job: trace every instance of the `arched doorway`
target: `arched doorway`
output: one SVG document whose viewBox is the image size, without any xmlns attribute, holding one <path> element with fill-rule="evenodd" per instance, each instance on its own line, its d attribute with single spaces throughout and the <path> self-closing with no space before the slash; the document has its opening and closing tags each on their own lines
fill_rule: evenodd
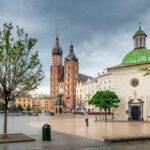
<svg viewBox="0 0 150 150">
<path fill-rule="evenodd" d="M 138 99 L 135 103 L 133 99 L 129 101 L 128 104 L 129 113 L 128 114 L 128 120 L 139 121 L 143 121 L 143 104 L 144 102 L 143 101 L 139 99 Z"/>
<path fill-rule="evenodd" d="M 55 108 L 56 112 L 57 115 L 58 111 L 57 107 L 56 106 L 56 110 Z"/>
<path fill-rule="evenodd" d="M 59 111 L 60 115 L 62 112 L 62 108 L 60 106 Z"/>
</svg>

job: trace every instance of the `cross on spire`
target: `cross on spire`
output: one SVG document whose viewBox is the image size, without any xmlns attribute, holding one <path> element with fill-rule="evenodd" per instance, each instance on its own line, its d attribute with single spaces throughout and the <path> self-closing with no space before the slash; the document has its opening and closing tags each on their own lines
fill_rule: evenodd
<svg viewBox="0 0 150 150">
<path fill-rule="evenodd" d="M 141 27 L 142 23 L 140 21 L 139 23 L 139 30 L 141 30 Z"/>
</svg>

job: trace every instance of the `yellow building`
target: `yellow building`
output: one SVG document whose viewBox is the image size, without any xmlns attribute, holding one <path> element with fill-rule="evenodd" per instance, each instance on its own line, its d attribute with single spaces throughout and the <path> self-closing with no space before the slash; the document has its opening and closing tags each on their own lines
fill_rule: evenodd
<svg viewBox="0 0 150 150">
<path fill-rule="evenodd" d="M 21 105 L 24 109 L 25 110 L 27 109 L 25 108 L 29 105 L 31 108 L 31 112 L 38 113 L 46 113 L 51 111 L 51 103 L 49 99 L 43 99 L 45 98 L 41 99 L 29 97 L 18 97 L 15 102 L 16 106 Z"/>
<path fill-rule="evenodd" d="M 25 111 L 26 109 L 27 108 L 25 107 L 30 106 L 32 110 L 33 106 L 33 100 L 35 100 L 31 97 L 19 97 L 17 98 L 16 99 L 15 104 L 17 105 L 15 106 L 21 105 L 22 106 Z"/>
<path fill-rule="evenodd" d="M 50 100 L 46 99 L 40 99 L 40 108 L 41 112 L 44 112 L 42 113 L 46 112 L 45 113 L 50 112 Z"/>
</svg>

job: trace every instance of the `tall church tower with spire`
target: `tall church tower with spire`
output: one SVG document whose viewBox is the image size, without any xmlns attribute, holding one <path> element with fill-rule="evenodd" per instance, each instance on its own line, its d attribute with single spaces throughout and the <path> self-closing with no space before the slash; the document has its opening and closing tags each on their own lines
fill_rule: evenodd
<svg viewBox="0 0 150 150">
<path fill-rule="evenodd" d="M 59 42 L 59 38 L 57 34 L 56 38 L 56 42 L 55 45 L 52 50 L 52 64 L 50 67 L 50 95 L 52 103 L 52 107 L 56 109 L 55 107 L 56 101 L 58 94 L 63 94 L 63 106 L 61 107 L 65 108 L 62 110 L 69 111 L 75 111 L 76 109 L 76 86 L 78 79 L 78 75 L 79 65 L 78 60 L 74 53 L 74 48 L 72 43 L 71 43 L 68 56 L 65 58 L 64 63 L 64 67 L 62 61 L 63 56 L 63 52 Z M 57 112 L 56 110 L 55 112 Z"/>
<path fill-rule="evenodd" d="M 64 98 L 66 106 L 66 110 L 69 111 L 75 111 L 76 109 L 76 86 L 78 79 L 78 75 L 79 65 L 78 60 L 74 53 L 74 48 L 71 42 L 69 53 L 67 57 L 65 58 L 64 65 Z"/>
<path fill-rule="evenodd" d="M 52 65 L 50 67 L 50 96 L 53 103 L 54 105 L 55 103 L 55 101 L 57 96 L 59 92 L 59 79 L 61 74 L 63 70 L 62 59 L 63 52 L 61 47 L 59 43 L 59 38 L 57 33 L 56 38 L 55 45 L 52 50 Z"/>
</svg>

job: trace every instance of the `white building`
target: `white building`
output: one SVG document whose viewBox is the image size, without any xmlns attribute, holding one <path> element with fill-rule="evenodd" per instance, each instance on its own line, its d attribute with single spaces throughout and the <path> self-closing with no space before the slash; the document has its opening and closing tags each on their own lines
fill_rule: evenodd
<svg viewBox="0 0 150 150">
<path fill-rule="evenodd" d="M 147 67 L 150 67 L 150 50 L 146 48 L 146 38 L 147 36 L 145 32 L 139 27 L 138 31 L 135 33 L 133 37 L 134 41 L 134 49 L 127 54 L 123 59 L 121 63 L 121 64 L 109 68 L 104 72 L 98 76 L 96 81 L 88 81 L 84 84 L 83 85 L 83 92 L 82 99 L 87 101 L 97 90 L 112 90 L 116 92 L 119 97 L 120 101 L 120 103 L 119 108 L 115 109 L 115 118 L 118 120 L 150 120 L 150 76 L 144 76 L 144 72 L 140 70 Z M 87 108 L 89 107 L 88 105 Z"/>
<path fill-rule="evenodd" d="M 88 79 L 84 84 L 83 82 L 82 89 L 82 98 L 84 105 L 84 106 L 88 112 L 95 111 L 96 111 L 94 106 L 93 105 L 89 105 L 88 102 L 96 92 L 98 90 L 97 87 L 97 79 L 93 79 L 95 78 L 91 79 Z"/>
</svg>

